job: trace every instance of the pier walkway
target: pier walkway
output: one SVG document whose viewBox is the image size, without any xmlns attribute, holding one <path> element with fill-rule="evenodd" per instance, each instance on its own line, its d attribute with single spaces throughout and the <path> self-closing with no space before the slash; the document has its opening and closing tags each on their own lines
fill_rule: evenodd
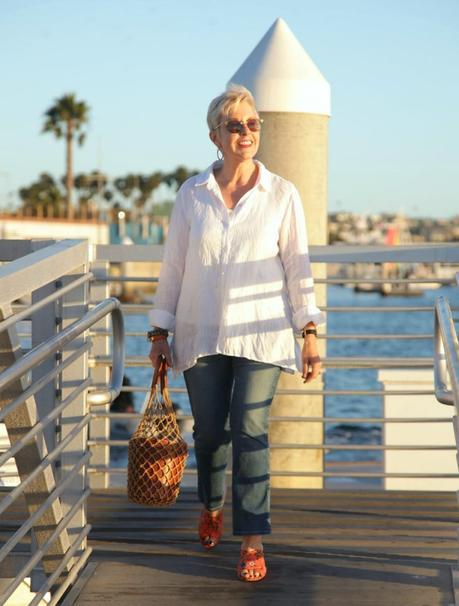
<svg viewBox="0 0 459 606">
<path fill-rule="evenodd" d="M 459 344 L 457 336 L 458 245 L 401 247 L 311 247 L 312 262 L 326 264 L 332 275 L 316 280 L 320 287 L 340 283 L 349 287 L 361 278 L 337 275 L 331 268 L 388 263 L 439 263 L 449 275 L 402 280 L 403 285 L 437 283 L 447 288 L 434 301 L 397 304 L 378 299 L 363 306 L 346 297 L 344 305 L 322 307 L 333 316 L 385 314 L 384 331 L 372 330 L 371 324 L 339 321 L 340 329 L 322 335 L 327 383 L 312 387 L 281 385 L 275 397 L 291 398 L 288 408 L 273 406 L 271 420 L 272 437 L 271 452 L 283 454 L 271 465 L 273 534 L 265 539 L 269 576 L 261 583 L 241 583 L 235 575 L 240 543 L 231 535 L 231 516 L 227 502 L 226 535 L 214 553 L 205 553 L 198 542 L 196 527 L 200 509 L 195 490 L 196 469 L 187 468 L 180 497 L 175 506 L 158 510 L 128 503 L 124 486 L 126 470 L 110 457 L 111 447 L 126 448 L 129 439 L 110 431 L 113 420 L 137 421 L 142 412 L 113 412 L 109 406 L 121 391 L 145 394 L 150 390 L 143 379 L 123 386 L 125 367 L 152 368 L 145 351 L 131 346 L 140 338 L 145 345 L 144 327 L 151 302 L 129 303 L 113 298 L 112 285 L 142 282 L 152 287 L 157 279 L 146 266 L 141 276 L 129 274 L 129 263 L 161 263 L 162 247 L 88 247 L 87 241 L 0 241 L 0 606 L 56 606 L 173 604 L 267 604 L 347 606 L 459 606 L 457 489 L 459 445 Z M 358 412 L 343 404 L 337 416 L 323 408 L 328 397 L 377 398 L 380 403 Z M 333 380 L 335 372 L 370 369 L 378 380 L 374 386 Z M 358 429 L 377 428 L 379 439 L 364 443 L 351 439 Z M 339 339 L 350 343 L 342 357 L 324 346 Z M 410 326 L 389 325 L 391 316 L 410 312 Z M 185 438 L 190 439 L 191 414 L 178 414 Z M 285 429 L 300 424 L 315 429 L 300 438 Z M 139 323 L 123 328 L 125 315 L 140 316 Z M 356 464 L 346 451 L 370 452 Z M 368 340 L 387 345 L 368 355 Z M 400 283 L 400 279 L 367 278 L 371 283 Z M 170 386 L 172 396 L 186 392 L 183 386 Z M 395 340 L 407 345 L 396 350 L 385 342 Z M 327 429 L 342 428 L 339 441 Z M 353 340 L 363 341 L 362 348 L 351 345 Z M 291 475 L 296 483 L 281 480 Z"/>
<path fill-rule="evenodd" d="M 91 561 L 65 600 L 64 605 L 90 606 L 102 604 L 142 606 L 160 602 L 166 604 L 277 604 L 319 606 L 441 606 L 454 604 L 452 571 L 456 564 L 458 547 L 457 528 L 459 515 L 455 492 L 328 490 L 302 489 L 272 489 L 272 520 L 274 532 L 264 541 L 269 571 L 264 582 L 248 584 L 238 581 L 235 572 L 239 543 L 231 534 L 231 517 L 229 503 L 226 510 L 226 532 L 223 542 L 211 553 L 204 552 L 197 540 L 195 527 L 200 508 L 194 489 L 185 489 L 174 506 L 163 509 L 141 507 L 130 503 L 122 489 L 94 490 L 88 502 L 89 521 L 92 525 L 89 543 L 93 549 Z"/>
</svg>

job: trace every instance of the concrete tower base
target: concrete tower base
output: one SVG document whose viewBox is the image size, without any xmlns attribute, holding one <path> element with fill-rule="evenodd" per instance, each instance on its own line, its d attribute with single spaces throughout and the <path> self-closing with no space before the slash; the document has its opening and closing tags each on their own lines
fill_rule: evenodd
<svg viewBox="0 0 459 606">
<path fill-rule="evenodd" d="M 327 167 L 328 115 L 288 112 L 259 112 L 264 121 L 260 149 L 257 156 L 269 170 L 293 182 L 301 195 L 305 214 L 309 245 L 323 245 L 327 243 Z M 271 449 L 271 471 L 302 472 L 309 471 L 320 472 L 324 470 L 323 449 Z M 270 433 L 271 444 L 321 444 L 323 440 L 323 424 L 319 422 L 272 422 Z M 324 415 L 324 398 L 320 395 L 281 395 L 274 398 L 271 416 L 315 416 L 320 417 Z M 286 476 L 272 478 L 272 487 L 323 488 L 323 477 Z M 279 389 L 323 389 L 321 377 L 306 385 L 299 374 L 291 375 L 282 372 L 279 384 Z M 314 284 L 318 308 L 326 306 L 326 285 Z M 326 265 L 313 265 L 313 279 L 326 277 Z M 325 341 L 319 340 L 319 356 L 325 357 Z"/>
</svg>

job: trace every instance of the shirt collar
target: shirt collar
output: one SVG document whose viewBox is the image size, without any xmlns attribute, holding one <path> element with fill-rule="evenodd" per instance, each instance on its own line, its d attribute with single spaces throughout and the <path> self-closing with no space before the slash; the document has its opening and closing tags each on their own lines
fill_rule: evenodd
<svg viewBox="0 0 459 606">
<path fill-rule="evenodd" d="M 198 174 L 195 181 L 194 186 L 198 187 L 206 185 L 209 190 L 216 186 L 216 183 L 213 171 L 216 167 L 221 165 L 223 161 L 217 160 L 210 165 L 206 170 Z M 266 191 L 271 190 L 271 173 L 266 168 L 263 163 L 256 159 L 255 162 L 259 168 L 259 174 L 256 186 L 259 186 Z"/>
</svg>

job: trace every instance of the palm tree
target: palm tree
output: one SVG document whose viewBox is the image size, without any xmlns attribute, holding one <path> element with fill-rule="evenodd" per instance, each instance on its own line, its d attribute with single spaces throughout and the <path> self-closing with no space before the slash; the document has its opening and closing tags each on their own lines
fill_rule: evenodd
<svg viewBox="0 0 459 606">
<path fill-rule="evenodd" d="M 139 175 L 138 187 L 140 191 L 140 194 L 135 201 L 136 207 L 142 210 L 143 215 L 145 211 L 145 206 L 149 199 L 153 196 L 154 192 L 162 183 L 164 179 L 163 173 L 157 171 L 149 175 Z"/>
<path fill-rule="evenodd" d="M 200 171 L 188 169 L 182 165 L 180 165 L 172 172 L 164 176 L 164 182 L 170 187 L 174 187 L 177 191 L 185 181 L 190 177 L 198 173 Z"/>
<path fill-rule="evenodd" d="M 74 138 L 77 138 L 78 145 L 82 145 L 85 139 L 85 133 L 82 131 L 84 126 L 88 121 L 89 106 L 83 101 L 77 101 L 74 93 L 72 93 L 55 100 L 55 104 L 48 109 L 45 113 L 45 121 L 42 129 L 42 133 L 51 132 L 58 138 L 65 137 L 66 143 L 66 179 L 67 201 L 68 209 L 72 204 L 72 194 L 74 181 L 73 174 L 73 150 L 72 146 Z"/>
<path fill-rule="evenodd" d="M 63 200 L 61 190 L 58 183 L 54 180 L 52 176 L 47 173 L 42 173 L 37 180 L 30 185 L 19 189 L 19 195 L 22 200 L 23 210 L 31 209 L 34 214 L 38 214 L 39 211 L 45 209 L 47 213 L 52 212 L 52 215 L 59 216 Z"/>
</svg>

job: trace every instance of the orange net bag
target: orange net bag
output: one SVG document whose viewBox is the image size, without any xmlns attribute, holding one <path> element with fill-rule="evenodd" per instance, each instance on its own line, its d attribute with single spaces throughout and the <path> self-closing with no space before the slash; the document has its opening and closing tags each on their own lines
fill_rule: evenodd
<svg viewBox="0 0 459 606">
<path fill-rule="evenodd" d="M 165 506 L 175 503 L 178 495 L 188 453 L 188 448 L 180 433 L 175 414 L 168 392 L 167 367 L 164 358 L 154 373 L 149 400 L 142 418 L 128 445 L 128 465 L 127 488 L 128 498 L 133 502 L 144 505 Z"/>
</svg>

